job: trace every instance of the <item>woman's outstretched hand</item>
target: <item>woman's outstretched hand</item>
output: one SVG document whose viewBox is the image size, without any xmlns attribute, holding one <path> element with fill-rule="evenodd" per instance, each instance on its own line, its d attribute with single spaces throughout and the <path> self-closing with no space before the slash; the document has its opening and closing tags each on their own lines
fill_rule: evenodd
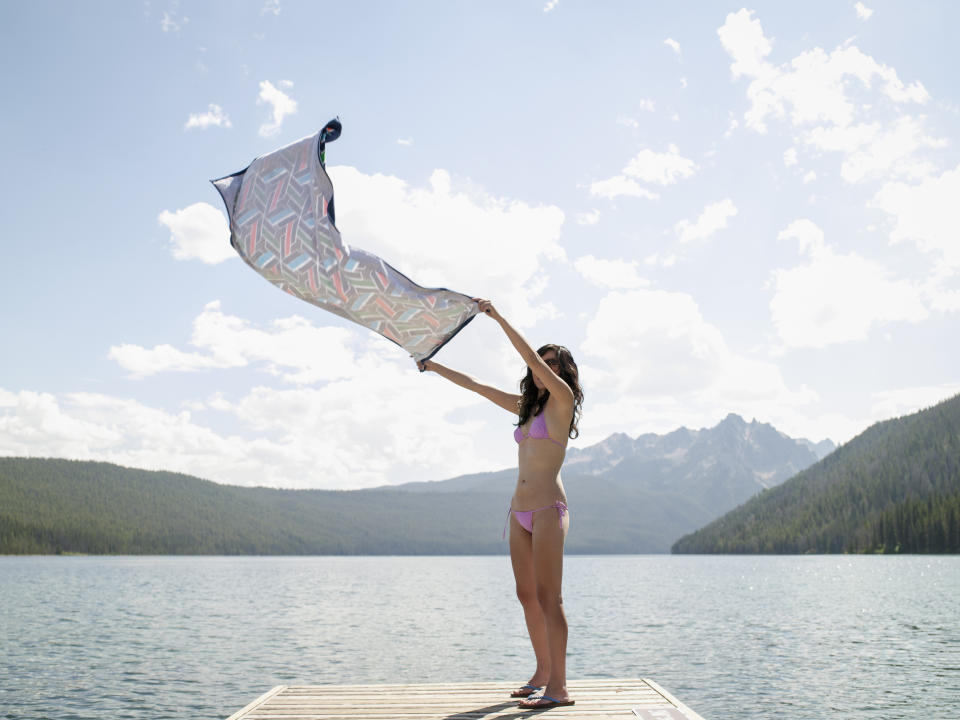
<svg viewBox="0 0 960 720">
<path fill-rule="evenodd" d="M 431 371 L 433 363 L 428 360 L 423 361 L 416 361 L 416 364 L 420 372 Z"/>
<path fill-rule="evenodd" d="M 498 319 L 501 317 L 496 309 L 493 305 L 492 301 L 478 298 L 472 298 L 472 300 L 478 304 L 480 312 L 485 314 L 494 319 Z"/>
</svg>

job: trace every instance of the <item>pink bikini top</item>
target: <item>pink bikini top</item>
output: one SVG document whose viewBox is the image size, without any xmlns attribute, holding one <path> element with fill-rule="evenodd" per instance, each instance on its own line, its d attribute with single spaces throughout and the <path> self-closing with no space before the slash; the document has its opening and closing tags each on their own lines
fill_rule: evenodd
<svg viewBox="0 0 960 720">
<path fill-rule="evenodd" d="M 528 439 L 545 439 L 559 446 L 563 447 L 563 443 L 551 438 L 547 429 L 545 418 L 542 411 L 535 416 L 529 427 L 529 433 L 525 435 L 520 427 L 516 427 L 514 431 L 514 438 L 518 444 Z"/>
</svg>

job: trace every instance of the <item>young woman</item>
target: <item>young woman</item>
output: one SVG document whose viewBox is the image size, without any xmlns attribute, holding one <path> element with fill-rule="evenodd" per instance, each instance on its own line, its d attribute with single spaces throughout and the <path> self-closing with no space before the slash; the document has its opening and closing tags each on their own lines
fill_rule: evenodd
<svg viewBox="0 0 960 720">
<path fill-rule="evenodd" d="M 536 351 L 496 310 L 489 300 L 475 299 L 481 311 L 499 324 L 528 367 L 527 373 L 520 383 L 520 394 L 504 392 L 432 361 L 420 362 L 421 371 L 432 371 L 456 384 L 479 394 L 519 418 L 513 435 L 518 444 L 519 468 L 518 480 L 508 516 L 510 535 L 509 545 L 517 592 L 536 659 L 536 669 L 528 683 L 510 695 L 522 699 L 519 706 L 527 708 L 543 708 L 573 704 L 566 687 L 565 664 L 568 629 L 561 597 L 563 545 L 571 521 L 560 476 L 567 440 L 578 436 L 577 423 L 583 398 L 576 365 L 568 349 L 555 345 L 545 345 Z"/>
</svg>

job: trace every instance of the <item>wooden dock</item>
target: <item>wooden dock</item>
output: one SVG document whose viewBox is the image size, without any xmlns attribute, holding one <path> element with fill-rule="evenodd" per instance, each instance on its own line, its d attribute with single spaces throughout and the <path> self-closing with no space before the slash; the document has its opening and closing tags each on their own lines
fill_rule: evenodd
<svg viewBox="0 0 960 720">
<path fill-rule="evenodd" d="M 512 686 L 505 682 L 356 685 L 276 686 L 227 719 L 229 720 L 495 720 L 527 718 L 549 712 L 549 718 L 596 720 L 616 719 L 635 720 L 704 720 L 699 715 L 684 705 L 653 681 L 645 679 L 593 679 L 569 682 L 567 688 L 576 705 L 542 710 L 525 710 L 517 706 L 518 700 L 509 697 Z"/>
</svg>

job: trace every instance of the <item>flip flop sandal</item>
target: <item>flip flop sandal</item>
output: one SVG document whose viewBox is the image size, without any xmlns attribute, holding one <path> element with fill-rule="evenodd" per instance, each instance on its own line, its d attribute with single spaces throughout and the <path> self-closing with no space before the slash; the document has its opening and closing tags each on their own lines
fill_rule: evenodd
<svg viewBox="0 0 960 720">
<path fill-rule="evenodd" d="M 571 706 L 575 704 L 574 700 L 561 701 L 546 695 L 542 695 L 535 697 L 531 697 L 518 703 L 518 707 L 525 709 L 547 709 L 555 707 L 567 706 Z"/>
<path fill-rule="evenodd" d="M 540 690 L 543 686 L 534 686 L 530 684 L 526 684 L 518 690 L 511 692 L 510 697 L 513 698 L 527 698 L 531 695 Z"/>
</svg>

